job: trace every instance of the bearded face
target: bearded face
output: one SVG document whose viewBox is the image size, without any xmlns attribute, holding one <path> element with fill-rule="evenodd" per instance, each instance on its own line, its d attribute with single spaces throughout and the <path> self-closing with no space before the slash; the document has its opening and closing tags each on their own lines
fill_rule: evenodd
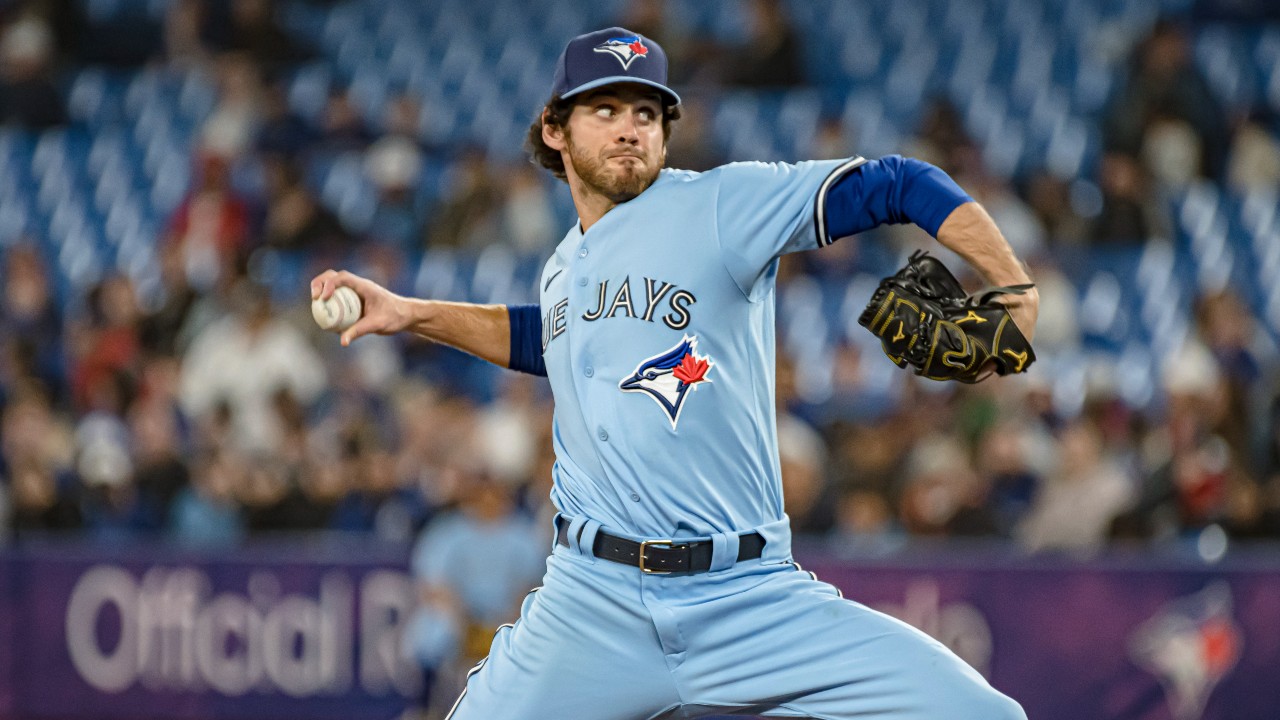
<svg viewBox="0 0 1280 720">
<path fill-rule="evenodd" d="M 594 149 L 575 142 L 572 136 L 566 133 L 566 140 L 569 152 L 569 159 L 580 182 L 590 191 L 608 198 L 615 203 L 626 202 L 638 196 L 656 180 L 663 164 L 663 147 L 643 149 L 633 145 L 617 144 Z"/>
</svg>

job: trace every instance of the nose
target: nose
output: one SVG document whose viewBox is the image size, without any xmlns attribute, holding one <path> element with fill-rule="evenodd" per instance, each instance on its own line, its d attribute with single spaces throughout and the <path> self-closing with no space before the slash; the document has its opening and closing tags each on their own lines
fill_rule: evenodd
<svg viewBox="0 0 1280 720">
<path fill-rule="evenodd" d="M 627 110 L 621 117 L 618 128 L 618 141 L 621 142 L 634 145 L 638 143 L 639 137 L 636 120 L 636 113 L 631 110 Z"/>
</svg>

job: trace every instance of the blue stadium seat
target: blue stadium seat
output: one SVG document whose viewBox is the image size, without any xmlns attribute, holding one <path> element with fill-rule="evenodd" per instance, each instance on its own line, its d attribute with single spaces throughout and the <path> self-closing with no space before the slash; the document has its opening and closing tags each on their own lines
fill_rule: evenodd
<svg viewBox="0 0 1280 720">
<path fill-rule="evenodd" d="M 313 63 L 299 68 L 293 75 L 288 84 L 287 97 L 291 110 L 310 123 L 318 124 L 328 101 L 332 83 L 332 72 L 325 64 Z"/>
<path fill-rule="evenodd" d="M 191 171 L 189 158 L 183 153 L 168 153 L 163 158 L 155 171 L 149 199 L 152 213 L 160 217 L 169 217 L 187 194 L 191 183 Z"/>
<path fill-rule="evenodd" d="M 457 271 L 457 259 L 451 250 L 435 248 L 424 253 L 412 284 L 413 293 L 420 297 L 429 297 L 450 300 L 461 300 Z"/>
<path fill-rule="evenodd" d="M 211 114 L 217 103 L 217 89 L 214 84 L 213 78 L 199 71 L 189 70 L 182 75 L 177 96 L 177 108 L 189 124 L 202 122 Z"/>
</svg>

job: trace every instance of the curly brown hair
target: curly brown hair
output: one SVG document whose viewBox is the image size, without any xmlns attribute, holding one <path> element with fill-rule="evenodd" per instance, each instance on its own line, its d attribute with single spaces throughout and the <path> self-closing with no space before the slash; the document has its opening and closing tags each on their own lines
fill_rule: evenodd
<svg viewBox="0 0 1280 720">
<path fill-rule="evenodd" d="M 531 162 L 548 170 L 557 178 L 567 182 L 567 176 L 561 152 L 550 148 L 543 139 L 542 134 L 544 116 L 553 127 L 561 127 L 568 133 L 568 122 L 576 103 L 574 98 L 566 99 L 556 95 L 547 102 L 543 110 L 539 112 L 529 127 L 524 146 L 531 156 Z M 662 121 L 664 142 L 669 141 L 673 122 L 681 117 L 680 106 L 664 104 Z"/>
</svg>

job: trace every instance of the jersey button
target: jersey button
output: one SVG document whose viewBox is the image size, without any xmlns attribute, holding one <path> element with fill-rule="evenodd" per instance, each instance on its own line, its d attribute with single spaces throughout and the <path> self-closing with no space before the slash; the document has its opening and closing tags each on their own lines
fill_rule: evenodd
<svg viewBox="0 0 1280 720">
<path fill-rule="evenodd" d="M 637 493 L 633 492 L 630 494 L 630 498 L 635 502 L 639 502 L 641 498 L 640 497 Z"/>
<path fill-rule="evenodd" d="M 608 441 L 609 436 L 607 432 L 604 428 L 598 428 L 598 438 L 602 441 Z"/>
<path fill-rule="evenodd" d="M 594 373 L 593 367 L 587 366 L 584 370 L 584 375 L 589 378 L 593 377 Z"/>
<path fill-rule="evenodd" d="M 588 256 L 588 252 L 587 248 L 582 248 L 579 252 L 579 257 L 584 258 Z"/>
<path fill-rule="evenodd" d="M 578 286 L 582 287 L 586 286 L 588 282 L 586 277 L 580 277 L 577 282 Z"/>
</svg>

